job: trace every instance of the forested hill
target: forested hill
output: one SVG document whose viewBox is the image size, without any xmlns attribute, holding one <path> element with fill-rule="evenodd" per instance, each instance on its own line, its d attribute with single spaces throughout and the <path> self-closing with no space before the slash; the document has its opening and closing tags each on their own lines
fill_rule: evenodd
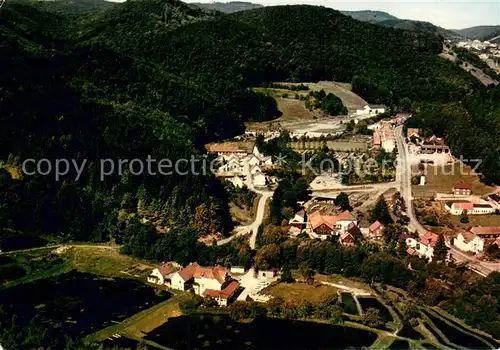
<svg viewBox="0 0 500 350">
<path fill-rule="evenodd" d="M 437 58 L 442 46 L 440 39 L 429 35 L 396 30 L 357 21 L 334 10 L 310 6 L 285 6 L 265 8 L 225 15 L 210 13 L 175 0 L 131 0 L 108 9 L 67 16 L 57 10 L 45 11 L 41 6 L 11 1 L 5 3 L 0 12 L 0 159 L 11 172 L 0 169 L 0 239 L 18 232 L 48 235 L 59 239 L 104 240 L 111 238 L 130 246 L 145 247 L 153 241 L 154 229 L 125 228 L 131 215 L 137 214 L 150 218 L 157 225 L 198 231 L 200 226 L 223 231 L 231 226 L 226 196 L 219 181 L 212 176 L 130 176 L 125 174 L 99 178 L 99 159 L 169 158 L 173 161 L 192 155 L 201 156 L 203 143 L 227 138 L 243 132 L 243 123 L 248 120 L 266 120 L 280 115 L 272 98 L 254 93 L 249 87 L 272 81 L 308 81 L 322 79 L 352 82 L 355 90 L 371 102 L 382 102 L 396 106 L 405 101 L 423 101 L 445 102 L 462 98 L 470 89 L 481 88 L 473 78 L 451 63 Z M 47 176 L 16 176 L 23 158 L 74 159 L 78 162 L 88 160 L 87 170 L 77 182 L 73 171 L 58 182 Z"/>
<path fill-rule="evenodd" d="M 213 10 L 218 11 L 225 13 L 230 13 L 258 8 L 262 7 L 264 6 L 260 4 L 256 4 L 248 2 L 233 1 L 231 2 L 224 2 L 202 3 L 191 3 L 189 4 L 195 6 L 209 10 Z"/>
<path fill-rule="evenodd" d="M 386 12 L 378 11 L 364 10 L 359 11 L 341 11 L 341 13 L 351 17 L 357 20 L 365 22 L 376 23 L 388 20 L 398 20 L 398 18 Z"/>
<path fill-rule="evenodd" d="M 492 25 L 490 26 L 478 26 L 457 30 L 454 31 L 461 35 L 471 39 L 486 40 L 493 38 L 500 35 L 500 26 L 496 25 Z"/>
<path fill-rule="evenodd" d="M 457 39 L 463 37 L 459 34 L 454 31 L 445 29 L 441 27 L 435 25 L 429 22 L 411 20 L 399 19 L 394 20 L 390 20 L 382 21 L 378 22 L 378 24 L 397 29 L 401 29 L 405 30 L 425 32 L 431 34 L 439 35 L 447 39 Z"/>
</svg>

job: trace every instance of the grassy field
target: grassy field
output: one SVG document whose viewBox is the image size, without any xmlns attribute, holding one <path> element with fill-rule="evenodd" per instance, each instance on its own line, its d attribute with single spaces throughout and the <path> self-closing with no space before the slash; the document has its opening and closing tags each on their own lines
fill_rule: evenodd
<svg viewBox="0 0 500 350">
<path fill-rule="evenodd" d="M 264 294 L 282 298 L 287 301 L 299 302 L 304 300 L 314 304 L 315 303 L 320 303 L 328 298 L 332 296 L 337 296 L 337 288 L 336 288 L 318 283 L 312 285 L 305 283 L 294 282 L 296 283 L 278 283 L 265 288 L 261 293 Z"/>
<path fill-rule="evenodd" d="M 80 247 L 74 246 L 67 254 L 71 261 L 72 266 L 79 271 L 91 273 L 103 276 L 116 277 L 136 277 L 138 276 L 128 275 L 125 272 L 136 266 L 138 271 L 143 270 L 147 274 L 153 266 L 142 262 L 129 256 L 121 254 L 117 249 L 96 248 L 88 247 Z"/>
<path fill-rule="evenodd" d="M 427 166 L 427 183 L 423 186 L 412 186 L 413 195 L 417 197 L 421 196 L 428 197 L 432 196 L 436 193 L 451 193 L 452 189 L 457 182 L 463 181 L 472 184 L 472 188 L 473 194 L 480 195 L 491 193 L 495 191 L 494 187 L 487 186 L 481 182 L 478 175 L 472 172 L 471 168 L 458 162 L 457 163 L 440 166 Z M 413 173 L 417 174 L 417 168 L 416 165 L 413 169 Z"/>
<path fill-rule="evenodd" d="M 347 288 L 364 289 L 362 290 L 370 291 L 370 287 L 366 284 L 362 282 L 359 282 L 355 280 L 344 277 L 340 275 L 327 275 L 317 274 L 314 276 L 316 281 L 322 281 L 326 282 L 333 283 L 345 286 Z"/>
<path fill-rule="evenodd" d="M 189 293 L 180 293 L 167 300 L 152 307 L 136 314 L 115 325 L 106 328 L 98 332 L 88 336 L 87 339 L 91 341 L 101 341 L 106 339 L 115 334 L 118 334 L 135 339 L 139 339 L 145 336 L 149 332 L 167 322 L 170 317 L 177 317 L 182 315 L 179 305 L 179 303 L 192 297 Z"/>
<path fill-rule="evenodd" d="M 469 215 L 469 223 L 465 224 L 460 222 L 460 216 L 450 216 L 450 221 L 456 228 L 460 228 L 467 229 L 471 227 L 480 226 L 500 226 L 500 215 Z"/>
</svg>

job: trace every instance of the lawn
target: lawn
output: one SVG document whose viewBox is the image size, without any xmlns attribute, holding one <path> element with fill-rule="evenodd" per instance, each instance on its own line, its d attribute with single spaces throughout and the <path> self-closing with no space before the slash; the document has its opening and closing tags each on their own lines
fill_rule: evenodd
<svg viewBox="0 0 500 350">
<path fill-rule="evenodd" d="M 270 295 L 282 298 L 286 301 L 300 302 L 301 301 L 308 301 L 311 303 L 320 303 L 328 298 L 332 296 L 336 297 L 338 288 L 317 283 L 311 284 L 296 282 L 294 283 L 280 283 L 269 286 L 262 291 L 262 294 Z"/>
<path fill-rule="evenodd" d="M 500 215 L 469 215 L 469 223 L 464 224 L 460 222 L 460 216 L 458 215 L 456 216 L 451 216 L 450 219 L 451 223 L 456 227 L 454 228 L 459 228 L 467 229 L 471 227 L 480 226 L 500 226 Z"/>
<path fill-rule="evenodd" d="M 91 273 L 103 276 L 118 277 L 127 277 L 127 274 L 122 272 L 132 269 L 131 268 L 140 264 L 144 268 L 138 269 L 146 271 L 144 267 L 148 265 L 143 263 L 138 260 L 126 255 L 120 254 L 118 249 L 106 248 L 82 247 L 75 246 L 66 254 L 71 258 L 72 266 L 79 271 Z M 137 277 L 133 275 L 129 275 L 131 277 Z M 151 264 L 150 269 L 154 268 Z"/>
<path fill-rule="evenodd" d="M 488 194 L 495 191 L 494 187 L 487 186 L 481 182 L 478 175 L 474 173 L 471 168 L 459 162 L 455 162 L 457 163 L 440 166 L 427 165 L 427 172 L 426 185 L 422 186 L 412 186 L 413 195 L 417 197 L 421 196 L 426 197 L 430 197 L 435 195 L 435 193 L 451 193 L 452 189 L 457 182 L 463 181 L 472 184 L 472 188 L 473 194 L 480 195 Z M 418 173 L 417 165 L 412 170 L 413 175 Z"/>
</svg>

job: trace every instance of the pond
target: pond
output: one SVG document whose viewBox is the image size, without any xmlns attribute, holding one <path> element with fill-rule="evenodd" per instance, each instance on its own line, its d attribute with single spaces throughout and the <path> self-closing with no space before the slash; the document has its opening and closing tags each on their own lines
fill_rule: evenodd
<svg viewBox="0 0 500 350">
<path fill-rule="evenodd" d="M 492 348 L 479 339 L 471 335 L 465 333 L 454 327 L 443 320 L 429 312 L 422 310 L 422 311 L 443 334 L 451 343 L 461 346 L 469 348 L 480 349 L 490 349 Z"/>
<path fill-rule="evenodd" d="M 21 324 L 26 324 L 35 317 L 48 327 L 57 328 L 59 333 L 77 337 L 95 332 L 112 324 L 112 322 L 120 321 L 140 311 L 168 298 L 168 294 L 157 295 L 154 289 L 134 280 L 103 278 L 90 274 L 72 271 L 58 276 L 8 288 L 0 291 L 0 304 L 7 315 L 17 315 Z"/>
<path fill-rule="evenodd" d="M 355 315 L 359 315 L 358 309 L 352 294 L 351 293 L 347 293 L 343 292 L 345 293 L 341 293 L 341 298 L 344 312 L 350 314 Z"/>
<path fill-rule="evenodd" d="M 126 337 L 121 336 L 117 338 L 115 338 L 107 339 L 102 342 L 101 343 L 104 350 L 109 350 L 107 349 L 114 350 L 118 349 L 122 350 L 129 349 L 133 350 L 137 349 L 137 348 L 140 343 L 136 340 L 131 339 Z"/>
<path fill-rule="evenodd" d="M 500 343 L 490 336 L 487 336 L 466 328 L 457 322 L 452 319 L 448 317 L 442 316 L 444 318 L 450 323 L 459 329 L 468 332 L 472 333 L 484 339 L 493 345 L 496 349 L 500 349 Z"/>
<path fill-rule="evenodd" d="M 423 339 L 424 337 L 421 333 L 414 329 L 411 325 L 407 324 L 404 324 L 403 328 L 398 332 L 398 336 L 404 337 L 417 340 Z"/>
<path fill-rule="evenodd" d="M 364 312 L 369 308 L 374 308 L 380 311 L 380 316 L 384 322 L 388 322 L 393 321 L 393 317 L 389 311 L 378 299 L 374 298 L 363 298 L 359 297 L 357 298 Z"/>
<path fill-rule="evenodd" d="M 358 348 L 370 346 L 378 336 L 374 333 L 360 329 L 319 323 L 259 317 L 248 323 L 240 323 L 233 320 L 227 315 L 213 314 L 197 314 L 172 318 L 166 323 L 149 333 L 145 338 L 161 345 L 179 350 L 199 348 L 210 349 L 306 349 L 327 349 L 353 347 Z"/>
<path fill-rule="evenodd" d="M 408 341 L 402 340 L 396 340 L 387 348 L 390 349 L 401 350 L 405 350 L 410 349 L 410 345 L 409 345 Z"/>
</svg>

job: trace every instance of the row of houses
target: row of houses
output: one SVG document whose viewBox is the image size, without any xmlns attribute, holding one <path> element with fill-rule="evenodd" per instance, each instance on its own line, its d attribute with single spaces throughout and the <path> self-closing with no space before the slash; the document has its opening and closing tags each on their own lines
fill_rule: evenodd
<svg viewBox="0 0 500 350">
<path fill-rule="evenodd" d="M 450 154 L 451 152 L 449 147 L 445 143 L 443 138 L 440 138 L 434 135 L 430 137 L 422 137 L 420 134 L 420 129 L 416 128 L 408 128 L 407 133 L 407 141 L 411 150 L 415 153 L 426 154 L 430 154 L 441 153 Z"/>
<path fill-rule="evenodd" d="M 264 173 L 273 166 L 272 156 L 263 156 L 258 150 L 256 146 L 254 146 L 251 153 L 248 153 L 248 149 L 241 148 L 233 149 L 224 147 L 223 144 L 214 144 L 208 148 L 210 152 L 218 155 L 217 159 L 219 166 L 216 172 L 216 176 L 232 183 L 237 187 L 243 187 L 249 179 L 253 186 L 261 187 L 270 184 L 277 183 L 277 178 Z M 232 153 L 227 151 L 231 149 Z M 238 145 L 240 143 L 234 143 Z"/>
<path fill-rule="evenodd" d="M 353 246 L 356 241 L 356 236 L 361 235 L 361 231 L 358 227 L 358 220 L 348 211 L 344 211 L 337 215 L 326 215 L 321 212 L 321 210 L 317 210 L 309 214 L 302 210 L 289 220 L 289 224 L 296 233 L 304 231 L 312 238 L 326 239 L 334 236 L 338 237 L 341 244 L 345 246 Z"/>
<path fill-rule="evenodd" d="M 218 265 L 214 267 L 203 267 L 194 262 L 183 268 L 175 263 L 165 263 L 155 268 L 148 277 L 148 282 L 159 285 L 163 285 L 173 289 L 185 291 L 193 289 L 196 294 L 205 297 L 211 297 L 221 306 L 226 306 L 237 297 L 238 292 L 241 290 L 240 283 L 232 278 L 230 272 L 225 268 Z"/>
</svg>

